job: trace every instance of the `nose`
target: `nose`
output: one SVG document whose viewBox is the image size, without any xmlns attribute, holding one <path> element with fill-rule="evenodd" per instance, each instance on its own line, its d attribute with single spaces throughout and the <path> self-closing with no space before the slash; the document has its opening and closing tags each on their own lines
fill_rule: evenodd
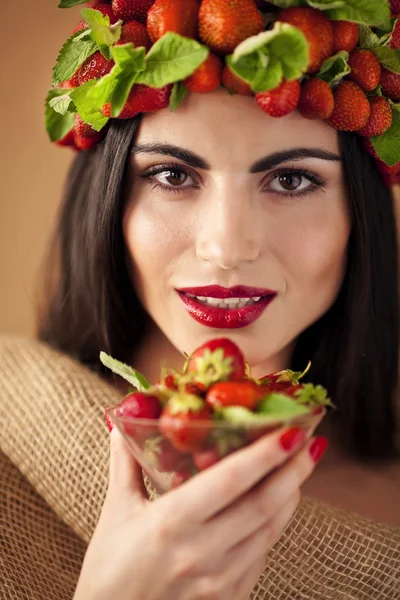
<svg viewBox="0 0 400 600">
<path fill-rule="evenodd" d="M 220 268 L 225 270 L 234 269 L 243 263 L 255 261 L 259 257 L 261 244 L 260 225 L 260 218 L 248 193 L 236 191 L 231 186 L 225 190 L 220 190 L 205 200 L 203 205 L 204 211 L 201 215 L 201 224 L 198 235 L 196 253 L 200 260 L 212 262 Z"/>
</svg>

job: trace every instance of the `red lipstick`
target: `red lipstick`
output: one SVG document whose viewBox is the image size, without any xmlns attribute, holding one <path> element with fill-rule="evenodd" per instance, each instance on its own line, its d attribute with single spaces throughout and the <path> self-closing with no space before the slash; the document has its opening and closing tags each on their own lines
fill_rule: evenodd
<svg viewBox="0 0 400 600">
<path fill-rule="evenodd" d="M 208 327 L 226 329 L 230 328 L 234 329 L 248 326 L 258 319 L 267 307 L 276 296 L 276 292 L 268 289 L 243 286 L 237 286 L 230 288 L 226 288 L 216 285 L 210 286 L 177 289 L 177 291 L 189 314 L 198 322 Z M 235 306 L 224 308 L 207 304 L 199 298 L 213 298 L 221 300 L 221 302 L 225 299 L 239 298 L 258 299 L 252 301 L 249 305 L 241 307 Z"/>
</svg>

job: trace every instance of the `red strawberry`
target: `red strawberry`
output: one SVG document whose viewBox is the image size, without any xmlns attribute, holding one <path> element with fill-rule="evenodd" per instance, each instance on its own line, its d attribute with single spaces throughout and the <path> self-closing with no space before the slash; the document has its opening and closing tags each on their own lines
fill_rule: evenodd
<svg viewBox="0 0 400 600">
<path fill-rule="evenodd" d="M 199 8 L 199 4 L 197 0 L 156 0 L 148 12 L 147 21 L 147 28 L 150 38 L 153 43 L 162 37 L 167 31 L 172 31 L 186 37 L 193 38 L 197 38 L 197 29 Z"/>
<path fill-rule="evenodd" d="M 334 108 L 334 98 L 332 90 L 328 83 L 317 78 L 312 78 L 302 84 L 298 109 L 302 116 L 309 119 L 326 119 L 330 117 Z"/>
<path fill-rule="evenodd" d="M 80 71 L 80 67 L 78 69 L 71 78 L 67 81 L 63 82 L 65 88 L 68 89 L 75 88 L 80 86 L 79 75 Z"/>
<path fill-rule="evenodd" d="M 400 74 L 390 71 L 383 66 L 381 76 L 380 83 L 382 87 L 382 93 L 386 96 L 393 100 L 398 101 L 400 100 Z"/>
<path fill-rule="evenodd" d="M 257 7 L 254 0 L 242 0 L 239 2 L 236 0 L 202 0 L 199 15 L 199 35 L 202 42 L 213 50 L 215 53 L 225 55 L 232 53 L 236 47 L 244 40 L 265 30 L 264 20 L 262 14 Z"/>
<path fill-rule="evenodd" d="M 225 65 L 222 74 L 222 84 L 229 92 L 234 93 L 241 95 L 248 96 L 253 96 L 252 90 L 250 86 L 247 82 L 243 80 L 230 69 L 228 65 Z"/>
<path fill-rule="evenodd" d="M 168 107 L 171 93 L 171 86 L 167 86 L 158 89 L 149 87 L 141 84 L 138 84 L 133 86 L 126 103 L 118 118 L 123 119 L 131 119 L 141 113 L 152 112 Z M 101 111 L 104 116 L 111 117 L 111 107 L 108 102 Z"/>
<path fill-rule="evenodd" d="M 79 86 L 90 80 L 97 79 L 101 78 L 110 72 L 115 64 L 113 60 L 108 60 L 102 55 L 100 51 L 98 51 L 86 60 L 79 69 L 77 73 L 79 81 Z"/>
<path fill-rule="evenodd" d="M 56 141 L 55 143 L 57 146 L 64 147 L 70 147 L 76 150 L 78 150 L 78 149 L 75 143 L 74 134 L 74 129 L 73 129 L 65 135 L 62 139 Z"/>
<path fill-rule="evenodd" d="M 113 12 L 111 5 L 104 2 L 96 2 L 89 7 L 93 9 L 99 11 L 105 16 L 110 16 L 110 25 L 115 23 L 119 20 Z M 87 23 L 82 19 L 72 32 L 75 33 L 88 27 Z"/>
<path fill-rule="evenodd" d="M 296 109 L 300 98 L 300 92 L 301 86 L 298 80 L 287 81 L 283 80 L 281 84 L 276 88 L 272 90 L 256 94 L 256 100 L 259 106 L 268 114 L 273 117 L 282 117 L 290 113 Z"/>
<path fill-rule="evenodd" d="M 389 166 L 381 160 L 377 160 L 376 163 L 377 170 L 379 171 L 382 176 L 385 185 L 390 186 L 397 184 L 400 184 L 400 162 L 399 162 L 393 166 Z"/>
<path fill-rule="evenodd" d="M 400 15 L 396 22 L 393 31 L 390 43 L 390 47 L 395 50 L 400 49 Z"/>
<path fill-rule="evenodd" d="M 207 394 L 206 401 L 211 407 L 216 408 L 227 406 L 240 406 L 254 411 L 260 401 L 265 395 L 261 386 L 250 380 L 244 380 L 242 381 L 232 381 L 220 382 L 212 385 Z"/>
<path fill-rule="evenodd" d="M 206 60 L 195 70 L 193 74 L 185 79 L 184 83 L 188 90 L 193 93 L 205 93 L 213 91 L 219 87 L 221 82 L 221 76 L 223 64 L 220 58 L 212 53 L 210 53 Z"/>
<path fill-rule="evenodd" d="M 370 104 L 364 92 L 356 83 L 349 81 L 342 81 L 334 90 L 335 107 L 331 116 L 328 120 L 329 124 L 336 129 L 347 131 L 356 131 L 364 127 L 367 122 L 370 115 Z"/>
<path fill-rule="evenodd" d="M 99 132 L 95 131 L 90 125 L 84 122 L 78 114 L 77 114 L 75 118 L 74 135 L 75 143 L 78 149 L 83 150 L 89 150 L 93 149 L 104 139 L 105 135 L 105 129 Z"/>
<path fill-rule="evenodd" d="M 136 419 L 152 419 L 157 420 L 160 416 L 162 411 L 162 407 L 157 397 L 139 392 L 134 392 L 126 396 L 118 406 L 115 412 L 116 416 L 125 419 L 133 418 Z M 155 425 L 141 426 L 127 422 L 123 422 L 123 426 L 126 433 L 139 441 L 143 441 L 157 432 Z"/>
<path fill-rule="evenodd" d="M 334 36 L 334 32 L 332 22 L 323 12 L 313 8 L 307 7 L 292 7 L 282 10 L 278 15 L 277 20 L 290 24 L 300 29 L 304 34 L 309 44 L 310 62 L 307 71 L 309 73 L 317 73 L 323 62 L 333 54 Z"/>
<path fill-rule="evenodd" d="M 359 27 L 357 23 L 346 21 L 332 21 L 334 32 L 334 44 L 332 54 L 335 54 L 343 50 L 348 52 L 352 52 L 356 47 L 359 40 Z"/>
<path fill-rule="evenodd" d="M 166 472 L 178 471 L 186 467 L 190 459 L 190 454 L 184 454 L 173 447 L 168 439 L 163 439 L 155 444 L 155 452 L 157 460 L 157 467 L 159 471 Z"/>
<path fill-rule="evenodd" d="M 145 25 L 136 20 L 132 20 L 123 25 L 120 39 L 116 45 L 122 45 L 128 43 L 133 43 L 134 47 L 145 47 L 147 52 L 151 46 L 151 42 L 146 29 Z"/>
<path fill-rule="evenodd" d="M 210 448 L 198 452 L 193 455 L 193 460 L 195 465 L 200 472 L 212 466 L 221 460 L 221 456 L 216 448 Z"/>
<path fill-rule="evenodd" d="M 112 8 L 116 16 L 126 22 L 126 21 L 137 20 L 145 24 L 148 12 L 155 0 L 112 0 Z"/>
<path fill-rule="evenodd" d="M 176 488 L 183 484 L 184 482 L 188 480 L 192 477 L 192 473 L 188 470 L 183 470 L 185 471 L 176 472 L 173 477 L 171 484 L 171 488 Z"/>
<path fill-rule="evenodd" d="M 400 14 L 400 0 L 389 0 L 390 4 L 391 12 L 393 16 L 396 16 Z"/>
<path fill-rule="evenodd" d="M 378 136 L 383 134 L 391 127 L 393 116 L 391 107 L 388 101 L 384 97 L 378 96 L 369 97 L 370 107 L 370 116 L 365 126 L 356 132 L 360 135 L 367 137 Z"/>
<path fill-rule="evenodd" d="M 378 86 L 381 76 L 381 65 L 376 55 L 372 52 L 368 50 L 356 49 L 350 56 L 348 63 L 351 68 L 351 73 L 346 77 L 350 80 L 358 84 L 364 91 L 369 92 L 373 91 Z"/>
<path fill-rule="evenodd" d="M 364 149 L 376 159 L 379 159 L 379 157 L 376 151 L 371 142 L 368 138 L 363 138 L 362 143 Z"/>
<path fill-rule="evenodd" d="M 195 373 L 195 380 L 207 386 L 215 382 L 225 379 L 235 380 L 242 379 L 245 375 L 246 371 L 246 367 L 243 355 L 237 345 L 227 338 L 218 338 L 207 342 L 194 351 L 189 360 L 187 369 L 189 373 Z"/>
<path fill-rule="evenodd" d="M 164 437 L 168 439 L 174 447 L 182 452 L 192 453 L 200 450 L 210 431 L 207 427 L 196 427 L 196 423 L 200 421 L 207 421 L 212 423 L 212 410 L 201 399 L 194 395 L 183 393 L 178 393 L 170 399 L 162 412 L 159 422 L 159 428 Z"/>
</svg>

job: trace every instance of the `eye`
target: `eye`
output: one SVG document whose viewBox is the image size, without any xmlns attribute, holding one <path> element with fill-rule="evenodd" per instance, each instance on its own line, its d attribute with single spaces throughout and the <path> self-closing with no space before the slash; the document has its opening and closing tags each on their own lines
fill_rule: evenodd
<svg viewBox="0 0 400 600">
<path fill-rule="evenodd" d="M 326 181 L 317 175 L 306 170 L 302 169 L 291 169 L 281 170 L 273 175 L 268 186 L 267 190 L 272 191 L 284 196 L 291 196 L 289 197 L 308 195 L 326 185 Z"/>
<path fill-rule="evenodd" d="M 151 168 L 141 175 L 142 179 L 152 185 L 152 189 L 156 189 L 158 188 L 166 192 L 177 192 L 198 187 L 191 174 L 185 169 L 177 165 L 162 165 Z"/>
</svg>

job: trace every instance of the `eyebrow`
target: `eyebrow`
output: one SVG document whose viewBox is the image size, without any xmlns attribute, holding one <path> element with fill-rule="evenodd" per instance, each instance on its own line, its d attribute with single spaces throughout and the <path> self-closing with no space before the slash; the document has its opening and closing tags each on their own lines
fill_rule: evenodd
<svg viewBox="0 0 400 600">
<path fill-rule="evenodd" d="M 341 161 L 340 156 L 332 152 L 316 147 L 314 148 L 301 147 L 279 151 L 266 156 L 257 161 L 250 166 L 249 172 L 254 174 L 266 171 L 284 162 L 300 160 L 306 158 L 315 158 L 327 161 Z M 132 154 L 158 154 L 171 156 L 180 160 L 189 166 L 205 170 L 211 170 L 209 163 L 196 154 L 188 150 L 174 145 L 159 143 L 147 143 L 149 144 L 136 145 L 132 147 Z"/>
</svg>

